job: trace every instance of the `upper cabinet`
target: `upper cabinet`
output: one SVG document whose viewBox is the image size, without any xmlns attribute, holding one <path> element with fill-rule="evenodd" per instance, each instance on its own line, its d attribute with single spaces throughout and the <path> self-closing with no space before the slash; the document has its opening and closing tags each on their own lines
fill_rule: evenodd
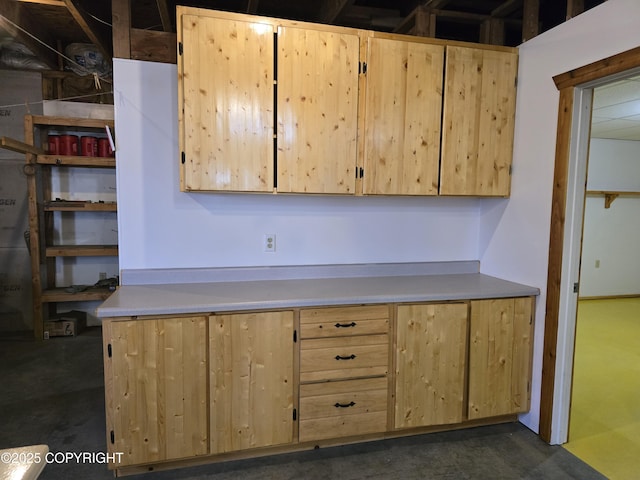
<svg viewBox="0 0 640 480">
<path fill-rule="evenodd" d="M 364 195 L 448 195 L 509 196 L 513 138 L 517 53 L 515 49 L 456 43 L 454 47 L 444 41 L 177 6 L 179 53 L 178 57 L 179 117 L 181 160 L 181 190 Z"/>
<path fill-rule="evenodd" d="M 358 34 L 353 34 L 289 27 L 279 27 L 277 41 L 277 129 L 277 191 L 287 193 L 354 194 L 356 177 L 359 46 Z"/>
<path fill-rule="evenodd" d="M 365 105 L 363 194 L 434 195 L 438 194 L 438 169 L 440 146 L 444 46 L 373 37 L 368 39 Z"/>
<path fill-rule="evenodd" d="M 274 43 L 273 26 L 266 24 L 184 14 L 181 21 L 182 49 L 179 65 L 180 103 L 179 116 L 182 159 L 181 178 L 182 189 L 188 191 L 224 191 L 273 192 L 274 109 Z"/>
<path fill-rule="evenodd" d="M 448 46 L 446 52 L 445 85 L 440 182 L 440 195 L 509 196 L 515 113 L 516 83 L 518 56 L 514 51 L 498 51 L 464 47 Z"/>
</svg>

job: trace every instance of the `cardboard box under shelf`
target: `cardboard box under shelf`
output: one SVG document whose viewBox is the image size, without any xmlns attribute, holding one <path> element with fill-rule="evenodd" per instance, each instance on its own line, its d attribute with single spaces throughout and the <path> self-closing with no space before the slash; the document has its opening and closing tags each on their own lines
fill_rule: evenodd
<svg viewBox="0 0 640 480">
<path fill-rule="evenodd" d="M 76 336 L 86 329 L 86 312 L 71 310 L 73 311 L 56 314 L 56 316 L 44 322 L 44 338 L 64 336 Z"/>
</svg>

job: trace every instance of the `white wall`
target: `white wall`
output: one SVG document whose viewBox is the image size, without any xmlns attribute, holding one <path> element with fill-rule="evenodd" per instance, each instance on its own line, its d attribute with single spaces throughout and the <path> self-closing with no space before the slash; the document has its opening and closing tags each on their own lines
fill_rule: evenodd
<svg viewBox="0 0 640 480">
<path fill-rule="evenodd" d="M 119 222 L 120 269 L 236 266 L 471 260 L 478 259 L 479 200 L 442 198 L 393 198 L 191 193 L 179 192 L 177 105 L 177 67 L 173 65 L 116 59 L 114 64 Z M 264 253 L 262 242 L 264 233 L 274 233 L 277 237 L 276 253 Z"/>
<path fill-rule="evenodd" d="M 596 296 L 640 294 L 640 197 L 618 197 L 608 209 L 604 209 L 604 197 L 588 197 L 586 200 L 584 222 L 582 261 L 580 277 L 580 295 L 586 297 Z M 593 139 L 590 146 L 587 186 L 587 190 L 615 190 L 640 192 L 640 141 Z M 595 267 L 598 260 L 600 267 Z"/>
<path fill-rule="evenodd" d="M 640 17 L 640 3 L 636 0 L 608 0 L 608 1 L 533 39 L 520 47 L 520 56 L 513 171 L 512 195 L 509 201 L 488 201 L 481 206 L 480 232 L 480 256 L 482 272 L 539 287 L 542 293 L 537 302 L 534 348 L 534 368 L 531 412 L 520 419 L 533 430 L 538 432 L 543 340 L 548 258 L 549 233 L 559 94 L 551 77 L 630 49 L 640 45 L 640 29 L 637 22 Z"/>
</svg>

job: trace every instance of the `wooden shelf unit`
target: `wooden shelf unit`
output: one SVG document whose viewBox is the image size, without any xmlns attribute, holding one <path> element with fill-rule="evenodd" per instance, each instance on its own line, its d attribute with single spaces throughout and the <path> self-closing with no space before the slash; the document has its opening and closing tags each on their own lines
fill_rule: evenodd
<svg viewBox="0 0 640 480">
<path fill-rule="evenodd" d="M 102 301 L 112 293 L 108 288 L 90 286 L 80 291 L 56 284 L 56 257 L 101 257 L 118 255 L 118 245 L 56 245 L 53 240 L 54 224 L 54 213 L 59 212 L 96 212 L 117 213 L 117 203 L 112 201 L 66 200 L 52 198 L 52 170 L 60 167 L 69 168 L 86 168 L 115 169 L 115 158 L 106 157 L 55 155 L 47 153 L 40 144 L 45 142 L 49 132 L 71 132 L 92 135 L 104 132 L 105 126 L 114 129 L 114 120 L 35 115 L 25 115 L 25 142 L 23 150 L 26 156 L 25 174 L 27 172 L 29 217 L 29 242 L 32 276 L 34 337 L 39 340 L 44 338 L 44 320 L 57 313 L 57 302 Z M 22 146 L 9 142 L 15 149 Z M 96 281 L 100 273 L 96 272 Z"/>
</svg>

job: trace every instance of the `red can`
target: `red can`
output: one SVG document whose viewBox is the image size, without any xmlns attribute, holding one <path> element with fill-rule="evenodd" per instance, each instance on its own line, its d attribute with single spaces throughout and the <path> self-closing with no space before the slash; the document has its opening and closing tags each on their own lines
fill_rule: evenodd
<svg viewBox="0 0 640 480">
<path fill-rule="evenodd" d="M 83 136 L 80 141 L 81 145 L 80 155 L 85 156 L 90 156 L 94 157 L 98 156 L 98 141 L 97 137 L 89 136 Z"/>
<path fill-rule="evenodd" d="M 73 135 L 60 135 L 60 144 L 58 154 L 61 155 L 69 155 L 73 156 L 78 155 L 78 137 Z"/>
<path fill-rule="evenodd" d="M 110 144 L 109 140 L 106 138 L 99 138 L 98 141 L 98 156 L 101 157 L 112 157 L 113 155 L 113 151 Z"/>
<path fill-rule="evenodd" d="M 56 155 L 60 154 L 60 136 L 58 135 L 49 135 L 48 138 L 48 153 L 52 155 Z"/>
</svg>

